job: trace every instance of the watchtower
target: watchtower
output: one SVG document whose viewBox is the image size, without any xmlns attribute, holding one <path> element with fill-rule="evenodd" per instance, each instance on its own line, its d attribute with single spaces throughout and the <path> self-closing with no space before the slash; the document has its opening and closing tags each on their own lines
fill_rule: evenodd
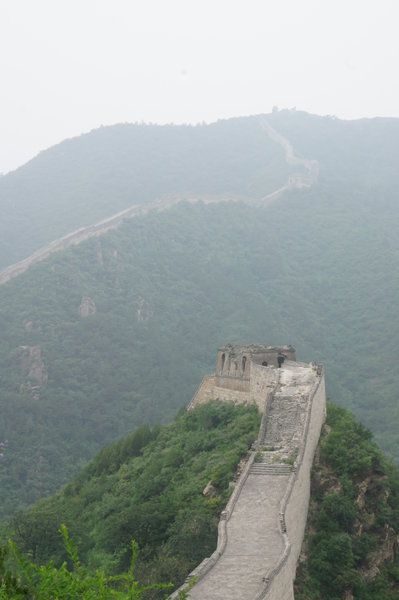
<svg viewBox="0 0 399 600">
<path fill-rule="evenodd" d="M 255 344 L 244 346 L 227 344 L 219 349 L 215 373 L 204 378 L 190 405 L 190 408 L 215 399 L 233 402 L 237 404 L 256 404 L 262 413 L 270 392 L 276 386 L 280 373 L 280 369 L 285 363 L 289 364 L 296 363 L 295 349 L 291 345 L 279 346 L 270 346 Z"/>
<path fill-rule="evenodd" d="M 218 355 L 216 371 L 216 376 L 221 377 L 231 377 L 245 379 L 249 378 L 250 366 L 251 362 L 263 366 L 281 367 L 285 360 L 296 361 L 295 350 L 291 345 L 277 347 L 273 346 L 260 345 L 236 346 L 229 344 L 218 349 Z"/>
</svg>

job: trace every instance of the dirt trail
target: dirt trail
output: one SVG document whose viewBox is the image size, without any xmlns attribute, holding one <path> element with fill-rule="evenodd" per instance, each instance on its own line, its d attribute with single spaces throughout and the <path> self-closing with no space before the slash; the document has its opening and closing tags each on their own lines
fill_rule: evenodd
<svg viewBox="0 0 399 600">
<path fill-rule="evenodd" d="M 310 188 L 317 180 L 320 166 L 316 160 L 304 159 L 297 157 L 290 142 L 271 127 L 266 117 L 261 117 L 260 122 L 261 126 L 272 140 L 283 147 L 287 164 L 304 169 L 305 173 L 303 171 L 290 174 L 288 180 L 282 187 L 260 199 L 250 198 L 231 194 L 213 195 L 194 195 L 187 198 L 187 194 L 166 196 L 151 203 L 135 205 L 113 215 L 92 225 L 80 228 L 44 246 L 25 259 L 7 267 L 0 272 L 0 285 L 21 274 L 34 265 L 44 260 L 53 253 L 64 250 L 70 246 L 77 245 L 91 237 L 98 236 L 118 227 L 126 219 L 144 215 L 151 211 L 161 212 L 183 201 L 193 203 L 201 201 L 207 204 L 236 201 L 243 202 L 255 206 L 266 206 L 279 199 L 286 192 L 293 189 Z"/>
</svg>

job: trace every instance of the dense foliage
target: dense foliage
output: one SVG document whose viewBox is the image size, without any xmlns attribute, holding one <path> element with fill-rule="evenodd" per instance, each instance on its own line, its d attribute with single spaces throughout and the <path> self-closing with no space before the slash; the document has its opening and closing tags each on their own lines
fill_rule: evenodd
<svg viewBox="0 0 399 600">
<path fill-rule="evenodd" d="M 189 571 L 214 549 L 216 541 L 216 523 L 229 495 L 229 485 L 238 461 L 256 435 L 260 416 L 254 408 L 232 406 L 215 402 L 179 416 L 171 426 L 149 429 L 147 425 L 105 449 L 67 486 L 53 497 L 39 502 L 28 511 L 17 514 L 9 531 L 25 552 L 21 553 L 14 541 L 0 551 L 0 598 L 96 598 L 131 598 L 156 599 L 164 597 L 164 587 L 153 582 L 174 580 L 175 586 L 182 582 Z M 329 403 L 326 423 L 320 441 L 312 474 L 311 502 L 306 534 L 295 584 L 295 597 L 299 600 L 338 600 L 354 598 L 358 600 L 397 600 L 399 596 L 399 558 L 397 554 L 399 523 L 399 472 L 387 459 L 375 443 L 370 432 L 344 409 Z M 69 539 L 66 527 L 62 525 L 63 543 L 57 531 L 57 521 L 66 520 L 79 543 L 79 553 Z M 137 543 L 129 544 L 132 535 L 140 537 L 142 552 L 137 560 Z M 202 490 L 209 480 L 213 485 L 211 495 L 203 496 Z M 7 550 L 14 559 L 5 561 Z M 129 571 L 119 574 L 130 565 Z"/>
<path fill-rule="evenodd" d="M 52 560 L 57 567 L 68 558 L 58 532 L 60 523 L 65 523 L 74 540 L 79 541 L 79 555 L 93 572 L 95 568 L 102 568 L 108 573 L 115 574 L 127 569 L 131 560 L 131 539 L 135 539 L 140 548 L 140 556 L 136 566 L 136 573 L 142 584 L 150 584 L 156 581 L 172 581 L 176 584 L 181 584 L 190 570 L 204 558 L 212 553 L 216 545 L 218 517 L 230 494 L 229 482 L 233 480 L 238 462 L 247 454 L 249 446 L 256 439 L 260 422 L 258 409 L 215 402 L 181 414 L 170 426 L 141 427 L 132 434 L 102 450 L 96 457 L 73 481 L 54 496 L 38 502 L 29 511 L 17 513 L 12 522 L 12 536 L 20 548 L 40 564 Z M 212 486 L 208 495 L 202 493 L 210 481 Z"/>
<path fill-rule="evenodd" d="M 107 576 L 103 569 L 97 569 L 94 574 L 87 570 L 80 561 L 77 548 L 70 539 L 66 526 L 62 525 L 60 531 L 63 537 L 65 549 L 72 566 L 69 568 L 66 561 L 56 568 L 52 561 L 44 565 L 37 565 L 22 554 L 14 542 L 9 541 L 8 545 L 0 548 L 0 600 L 71 600 L 77 598 L 84 600 L 110 600 L 114 598 L 121 600 L 145 600 L 153 590 L 169 590 L 173 584 L 151 584 L 147 586 L 140 585 L 134 574 L 138 552 L 137 543 L 132 542 L 132 558 L 130 567 L 128 571 L 115 576 Z M 186 600 L 188 586 L 179 593 L 179 600 Z M 6 562 L 11 562 L 11 568 L 7 567 Z"/>
<path fill-rule="evenodd" d="M 397 537 L 399 530 L 399 471 L 390 464 L 376 445 L 369 430 L 354 420 L 353 416 L 345 410 L 331 404 L 328 408 L 328 418 L 322 437 L 312 479 L 311 504 L 302 560 L 297 573 L 295 598 L 299 600 L 339 600 L 345 597 L 360 600 L 391 600 L 399 598 L 399 558 L 397 554 Z"/>
</svg>

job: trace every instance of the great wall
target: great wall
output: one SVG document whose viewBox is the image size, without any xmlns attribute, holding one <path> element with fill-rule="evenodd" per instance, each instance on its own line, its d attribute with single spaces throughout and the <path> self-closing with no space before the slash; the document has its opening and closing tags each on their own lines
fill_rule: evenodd
<svg viewBox="0 0 399 600">
<path fill-rule="evenodd" d="M 188 408 L 216 399 L 241 404 L 256 404 L 262 416 L 259 434 L 219 522 L 217 547 L 214 553 L 203 561 L 188 577 L 185 584 L 196 581 L 189 593 L 189 600 L 294 600 L 293 583 L 305 529 L 310 493 L 310 472 L 326 410 L 323 366 L 296 362 L 295 351 L 291 346 L 276 347 L 253 345 L 242 347 L 227 346 L 219 350 L 216 373 L 205 378 Z M 160 212 L 183 201 L 192 203 L 201 201 L 206 204 L 239 201 L 256 206 L 267 206 L 279 199 L 286 191 L 311 187 L 318 180 L 319 166 L 317 161 L 297 157 L 290 142 L 272 128 L 265 117 L 260 117 L 260 125 L 272 140 L 283 147 L 287 164 L 301 170 L 290 173 L 286 184 L 261 199 L 245 198 L 232 195 L 198 196 L 193 197 L 169 196 L 151 203 L 132 206 L 93 225 L 80 228 L 44 246 L 25 259 L 4 269 L 0 274 L 0 285 L 19 275 L 52 254 L 118 227 L 126 219 L 143 215 L 151 211 Z M 178 589 L 170 598 L 178 599 Z"/>
<path fill-rule="evenodd" d="M 52 254 L 66 249 L 71 246 L 79 244 L 90 238 L 105 234 L 112 229 L 119 227 L 124 220 L 141 216 L 153 211 L 160 212 L 183 201 L 191 203 L 200 202 L 207 204 L 237 201 L 256 206 L 267 206 L 279 199 L 288 190 L 309 188 L 318 180 L 319 166 L 317 161 L 297 157 L 290 142 L 271 127 L 264 115 L 260 120 L 260 125 L 270 138 L 284 149 L 286 164 L 301 169 L 297 172 L 292 172 L 283 186 L 262 198 L 258 199 L 237 196 L 232 194 L 208 195 L 169 195 L 151 203 L 137 204 L 117 213 L 94 224 L 86 227 L 82 227 L 59 238 L 40 248 L 30 256 L 0 271 L 0 285 L 5 283 L 21 274 L 33 266 L 47 258 Z"/>
<path fill-rule="evenodd" d="M 275 347 L 256 345 L 240 347 L 228 345 L 219 350 L 215 374 L 205 377 L 190 405 L 190 409 L 215 399 L 237 403 L 255 404 L 263 414 L 259 434 L 219 522 L 217 547 L 214 553 L 203 561 L 189 576 L 184 587 L 191 581 L 195 583 L 189 593 L 190 600 L 294 600 L 293 583 L 304 534 L 310 497 L 310 475 L 313 459 L 325 417 L 326 401 L 323 369 L 321 365 L 297 362 L 292 346 Z M 178 599 L 179 589 L 169 598 Z"/>
</svg>

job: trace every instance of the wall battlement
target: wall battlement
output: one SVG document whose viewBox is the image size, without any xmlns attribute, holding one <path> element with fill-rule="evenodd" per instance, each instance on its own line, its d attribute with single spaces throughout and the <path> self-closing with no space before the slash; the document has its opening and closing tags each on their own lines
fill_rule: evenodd
<svg viewBox="0 0 399 600">
<path fill-rule="evenodd" d="M 284 346 L 280 347 L 261 345 L 238 346 L 229 345 L 219 348 L 215 373 L 204 378 L 202 383 L 191 403 L 190 408 L 216 399 L 233 402 L 237 404 L 256 404 L 261 412 L 264 410 L 266 402 L 271 390 L 275 388 L 279 368 L 290 361 L 296 361 L 295 350 L 292 346 Z"/>
<path fill-rule="evenodd" d="M 220 377 L 231 377 L 236 378 L 249 377 L 251 363 L 263 366 L 272 366 L 277 367 L 284 363 L 286 359 L 295 361 L 295 349 L 291 346 L 286 346 L 278 347 L 252 344 L 254 345 L 242 346 L 227 345 L 218 349 L 218 356 L 216 370 L 216 375 Z"/>
<path fill-rule="evenodd" d="M 218 350 L 216 373 L 205 378 L 190 405 L 191 409 L 200 404 L 216 399 L 238 403 L 256 404 L 262 413 L 262 422 L 257 441 L 219 522 L 218 544 L 214 553 L 200 564 L 188 577 L 188 581 L 197 576 L 198 580 L 189 593 L 189 600 L 294 600 L 293 583 L 306 523 L 310 493 L 310 472 L 322 425 L 325 418 L 326 402 L 323 367 L 319 365 L 295 362 L 295 350 L 290 346 L 276 347 L 260 346 L 226 346 Z M 177 591 L 170 598 L 177 598 Z"/>
</svg>

